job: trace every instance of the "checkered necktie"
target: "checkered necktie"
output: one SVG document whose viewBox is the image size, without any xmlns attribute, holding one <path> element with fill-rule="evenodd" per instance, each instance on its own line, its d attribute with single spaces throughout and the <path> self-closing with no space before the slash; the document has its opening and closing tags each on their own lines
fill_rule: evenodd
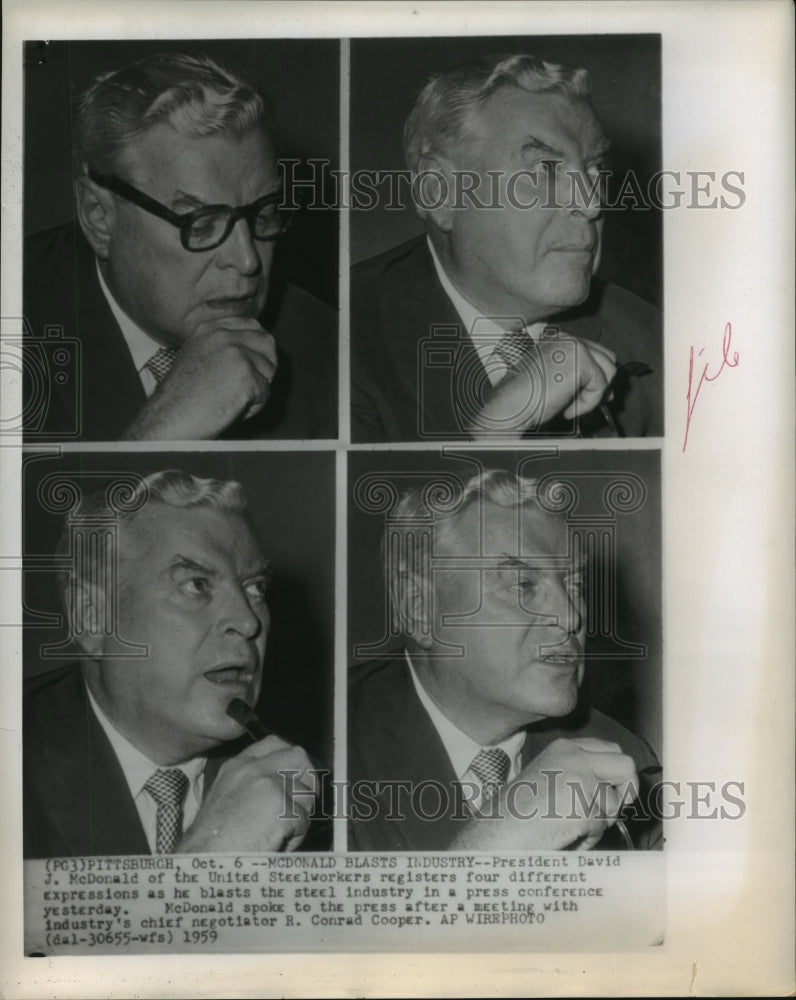
<svg viewBox="0 0 796 1000">
<path fill-rule="evenodd" d="M 156 854 L 170 854 L 182 835 L 183 805 L 189 786 L 189 779 L 180 768 L 158 769 L 149 779 L 144 787 L 157 804 L 156 819 Z"/>
<path fill-rule="evenodd" d="M 177 349 L 166 347 L 161 347 L 156 352 L 146 363 L 143 367 L 150 371 L 158 384 L 167 376 L 177 357 L 179 352 Z"/>
<path fill-rule="evenodd" d="M 521 371 L 523 367 L 523 359 L 530 353 L 535 343 L 525 328 L 507 331 L 493 350 L 492 357 L 497 358 L 506 368 L 508 373 L 516 373 Z"/>
<path fill-rule="evenodd" d="M 510 770 L 510 759 L 506 751 L 498 747 L 492 747 L 488 749 L 481 749 L 471 763 L 469 768 L 482 783 L 482 789 L 481 810 L 488 804 L 506 781 Z"/>
<path fill-rule="evenodd" d="M 506 367 L 506 373 L 500 380 L 495 388 L 510 374 L 515 374 L 527 369 L 528 359 L 536 343 L 525 328 L 507 331 L 495 347 L 489 360 L 496 359 Z M 610 409 L 606 404 L 601 404 L 592 411 L 578 417 L 575 426 L 577 434 L 581 437 L 619 437 L 619 431 Z M 631 369 L 629 374 L 636 374 L 636 364 L 632 363 L 622 368 Z M 553 375 L 557 381 L 562 375 Z M 643 369 L 646 366 L 637 366 Z"/>
</svg>

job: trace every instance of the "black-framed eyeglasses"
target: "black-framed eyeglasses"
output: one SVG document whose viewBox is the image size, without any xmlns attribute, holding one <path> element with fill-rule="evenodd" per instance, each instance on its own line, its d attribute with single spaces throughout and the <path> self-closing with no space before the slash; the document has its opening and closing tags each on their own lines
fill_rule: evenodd
<svg viewBox="0 0 796 1000">
<path fill-rule="evenodd" d="M 221 245 L 228 237 L 236 223 L 241 219 L 245 219 L 253 239 L 262 242 L 276 240 L 286 232 L 293 214 L 278 207 L 283 195 L 279 192 L 267 195 L 246 206 L 209 205 L 187 213 L 177 213 L 118 177 L 89 170 L 88 175 L 91 180 L 179 229 L 182 246 L 190 252 L 200 252 L 213 249 Z"/>
</svg>

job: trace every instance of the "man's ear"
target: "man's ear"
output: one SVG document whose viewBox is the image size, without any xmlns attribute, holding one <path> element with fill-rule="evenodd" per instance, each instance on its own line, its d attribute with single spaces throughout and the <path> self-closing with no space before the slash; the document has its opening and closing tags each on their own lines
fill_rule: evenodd
<svg viewBox="0 0 796 1000">
<path fill-rule="evenodd" d="M 103 634 L 100 623 L 101 594 L 96 586 L 84 583 L 74 582 L 68 586 L 65 596 L 72 639 L 89 659 L 97 659 L 101 655 L 103 647 Z"/>
<path fill-rule="evenodd" d="M 391 606 L 395 624 L 398 624 L 403 634 L 411 639 L 423 649 L 429 649 L 432 644 L 432 634 L 431 623 L 432 619 L 430 593 L 419 576 L 402 570 L 391 584 Z"/>
<path fill-rule="evenodd" d="M 86 176 L 79 176 L 75 183 L 75 191 L 78 221 L 84 234 L 98 258 L 105 260 L 109 254 L 111 238 L 115 221 L 115 206 L 111 193 L 102 188 Z"/>
<path fill-rule="evenodd" d="M 413 177 L 413 192 L 420 212 L 426 218 L 440 231 L 446 233 L 452 229 L 452 207 L 455 197 L 453 170 L 453 165 L 448 159 L 437 154 L 428 153 L 421 156 L 418 162 L 417 170 Z"/>
</svg>

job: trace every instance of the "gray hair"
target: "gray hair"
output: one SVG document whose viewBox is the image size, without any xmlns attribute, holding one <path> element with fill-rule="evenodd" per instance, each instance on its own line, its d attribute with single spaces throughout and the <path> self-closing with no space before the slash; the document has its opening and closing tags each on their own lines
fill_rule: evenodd
<svg viewBox="0 0 796 1000">
<path fill-rule="evenodd" d="M 100 172 L 111 173 L 117 156 L 129 142 L 161 123 L 166 123 L 179 132 L 194 137 L 201 137 L 222 133 L 240 136 L 259 126 L 269 127 L 265 102 L 262 95 L 240 77 L 205 56 L 194 57 L 174 52 L 147 57 L 119 70 L 98 76 L 82 95 L 77 108 L 75 136 L 75 155 L 78 172 L 90 167 Z"/>
<path fill-rule="evenodd" d="M 121 526 L 130 523 L 152 503 L 162 504 L 181 509 L 210 508 L 243 516 L 247 503 L 245 491 L 238 481 L 197 477 L 184 471 L 175 469 L 156 472 L 144 477 L 131 489 L 120 488 L 116 495 L 119 502 L 113 503 L 114 489 L 110 488 L 88 494 L 68 512 L 55 552 L 57 558 L 69 563 L 58 572 L 58 584 L 67 608 L 67 612 L 71 613 L 69 593 L 72 584 L 83 583 L 89 575 L 94 582 L 102 582 L 103 565 L 112 553 L 100 546 L 94 558 L 77 559 L 73 547 L 74 532 L 80 522 L 93 523 L 104 522 Z"/>
<path fill-rule="evenodd" d="M 547 62 L 528 54 L 499 54 L 484 57 L 465 63 L 431 78 L 418 97 L 404 127 L 404 152 L 407 165 L 413 173 L 417 173 L 420 157 L 432 151 L 447 153 L 471 135 L 474 113 L 500 87 L 515 86 L 532 93 L 559 92 L 574 99 L 586 99 L 590 92 L 590 79 L 586 70 Z"/>
<path fill-rule="evenodd" d="M 410 577 L 418 582 L 428 598 L 431 592 L 431 567 L 432 545 L 428 532 L 433 527 L 433 550 L 438 551 L 445 546 L 463 514 L 475 503 L 488 501 L 505 508 L 516 509 L 526 506 L 534 506 L 549 516 L 555 517 L 554 507 L 541 501 L 550 491 L 555 492 L 556 484 L 547 484 L 540 492 L 540 480 L 527 478 L 502 470 L 493 469 L 479 472 L 453 490 L 448 483 L 430 478 L 425 485 L 411 488 L 405 492 L 387 517 L 381 550 L 393 632 L 401 619 L 401 607 L 405 593 L 405 578 Z"/>
</svg>

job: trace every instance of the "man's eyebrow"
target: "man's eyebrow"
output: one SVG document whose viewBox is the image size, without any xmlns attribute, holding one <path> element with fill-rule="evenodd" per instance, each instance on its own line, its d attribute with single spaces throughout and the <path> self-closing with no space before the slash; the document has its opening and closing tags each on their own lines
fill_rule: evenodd
<svg viewBox="0 0 796 1000">
<path fill-rule="evenodd" d="M 265 561 L 263 564 L 244 574 L 243 579 L 249 580 L 259 577 L 264 578 L 269 584 L 272 577 L 272 566 L 269 561 Z"/>
<path fill-rule="evenodd" d="M 537 152 L 561 158 L 564 156 L 563 152 L 553 147 L 534 136 L 528 135 L 523 139 L 521 147 L 521 152 Z M 607 136 L 603 136 L 590 147 L 589 152 L 588 159 L 593 159 L 605 154 L 611 147 L 611 141 Z"/>
<path fill-rule="evenodd" d="M 599 140 L 595 142 L 591 149 L 591 158 L 594 158 L 603 155 L 608 152 L 612 145 L 611 139 L 606 136 L 602 136 Z"/>
<path fill-rule="evenodd" d="M 208 576 L 217 576 L 218 572 L 210 567 L 190 557 L 178 553 L 172 560 L 169 566 L 169 571 L 182 570 L 186 570 L 200 572 Z"/>
<path fill-rule="evenodd" d="M 181 209 L 190 210 L 195 210 L 210 207 L 211 203 L 207 202 L 188 192 L 177 190 L 170 204 L 171 210 L 177 210 Z M 250 204 L 253 204 L 263 198 L 271 197 L 282 193 L 282 184 L 278 182 L 270 185 L 264 185 L 265 189 L 264 193 L 255 198 Z M 219 205 L 223 203 L 214 202 L 213 205 Z M 243 207 L 241 206 L 225 206 L 228 207 Z"/>
<path fill-rule="evenodd" d="M 191 209 L 197 209 L 207 207 L 207 203 L 192 194 L 178 190 L 175 194 L 171 202 L 171 207 L 174 209 L 182 208 Z"/>
<path fill-rule="evenodd" d="M 521 149 L 522 152 L 530 151 L 546 153 L 551 155 L 562 156 L 562 152 L 558 150 L 532 135 L 528 135 L 522 140 Z"/>
<path fill-rule="evenodd" d="M 566 556 L 548 555 L 539 554 L 525 559 L 503 553 L 500 557 L 498 568 L 503 569 L 536 570 L 542 568 L 559 567 L 565 569 L 569 575 L 585 572 L 588 565 L 588 560 L 584 558 L 575 562 Z"/>
<path fill-rule="evenodd" d="M 509 568 L 532 569 L 533 567 L 531 563 L 516 556 L 513 556 L 505 553 L 501 553 L 498 565 L 499 568 Z"/>
</svg>

